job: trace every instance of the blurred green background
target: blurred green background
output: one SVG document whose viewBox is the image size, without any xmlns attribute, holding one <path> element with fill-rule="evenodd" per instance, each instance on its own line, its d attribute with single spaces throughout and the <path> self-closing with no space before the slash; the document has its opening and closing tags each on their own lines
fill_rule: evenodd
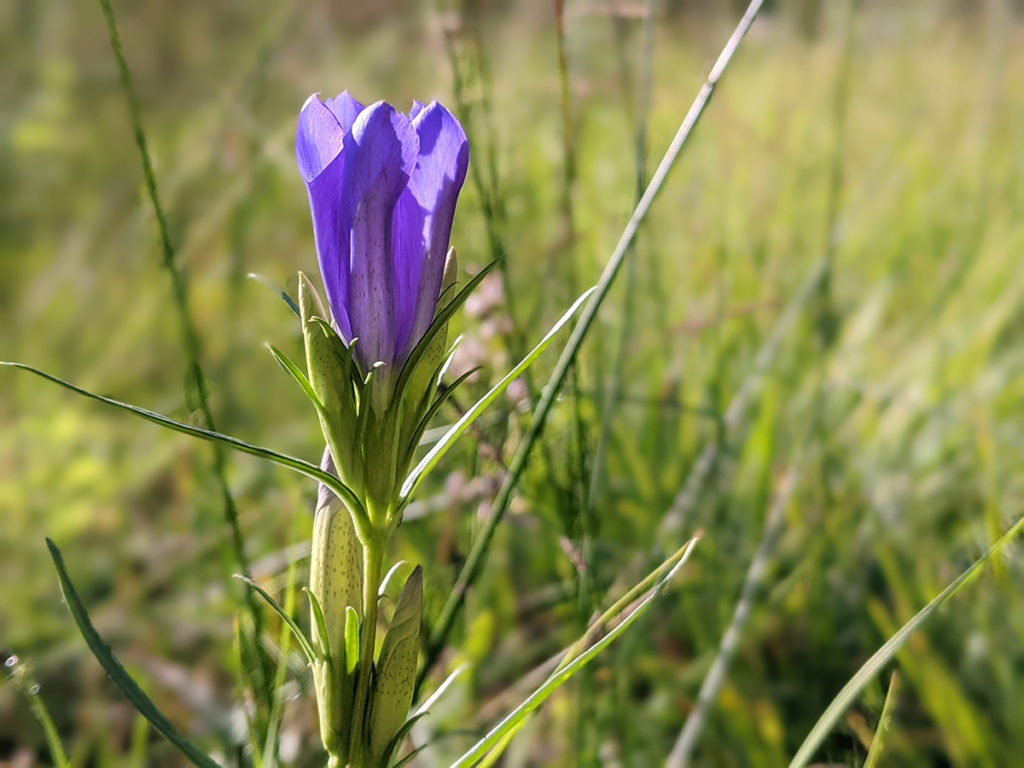
<svg viewBox="0 0 1024 768">
<path fill-rule="evenodd" d="M 758 19 L 652 211 L 548 427 L 432 684 L 462 661 L 472 665 L 433 713 L 421 765 L 445 765 L 518 700 L 509 685 L 580 635 L 595 608 L 609 603 L 698 528 L 705 535 L 676 586 L 578 681 L 556 695 L 514 742 L 505 765 L 660 765 L 684 723 L 734 609 L 769 508 L 787 479 L 796 481 L 763 586 L 694 754 L 695 765 L 783 766 L 827 704 L 863 661 L 1023 512 L 1024 485 L 1024 6 L 1011 2 L 774 2 Z M 564 70 L 560 69 L 554 3 L 378 4 L 142 0 L 114 3 L 201 352 L 218 429 L 314 461 L 321 452 L 318 424 L 303 397 L 262 346 L 267 341 L 300 356 L 299 328 L 284 303 L 247 273 L 258 273 L 294 291 L 296 270 L 316 271 L 306 194 L 293 162 L 294 120 L 308 93 L 348 90 L 365 102 L 439 99 L 456 111 L 471 134 L 474 172 L 462 196 L 452 240 L 470 274 L 503 250 L 508 259 L 457 322 L 466 337 L 457 365 L 484 367 L 457 403 L 465 408 L 597 278 L 648 178 L 742 9 L 742 3 L 571 1 L 564 6 Z M 226 760 L 245 737 L 231 627 L 241 599 L 210 448 L 6 369 L 0 371 L 0 656 L 18 656 L 0 685 L 0 765 L 51 764 L 25 689 L 37 683 L 75 766 L 181 765 L 181 759 L 139 720 L 91 656 L 62 602 L 43 537 L 55 538 L 97 627 L 158 704 L 187 735 Z M 95 1 L 11 0 L 0 5 L 0 358 L 33 364 L 89 389 L 187 420 L 181 328 L 102 14 Z M 1024 756 L 1024 565 L 1009 555 L 932 621 L 898 658 L 904 684 L 887 735 L 889 765 L 1012 766 Z M 399 533 L 395 555 L 425 564 L 429 621 L 435 619 L 523 429 L 556 355 L 551 351 L 434 476 Z M 279 594 L 311 533 L 312 485 L 249 457 L 228 456 L 227 473 L 256 577 Z M 281 762 L 314 766 L 319 757 L 307 677 L 297 665 L 287 685 Z M 876 683 L 847 715 L 820 753 L 822 761 L 859 766 L 878 721 L 885 686 Z M 821 273 L 735 425 L 722 418 L 801 284 Z M 718 448 L 702 493 L 681 515 L 677 495 L 708 445 Z"/>
</svg>

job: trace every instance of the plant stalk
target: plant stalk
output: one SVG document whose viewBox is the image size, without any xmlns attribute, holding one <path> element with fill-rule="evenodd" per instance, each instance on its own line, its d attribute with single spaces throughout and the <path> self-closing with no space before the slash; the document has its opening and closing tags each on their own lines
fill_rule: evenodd
<svg viewBox="0 0 1024 768">
<path fill-rule="evenodd" d="M 359 655 L 359 663 L 350 739 L 349 767 L 354 768 L 364 768 L 364 761 L 371 759 L 366 750 L 367 745 L 365 722 L 369 714 L 371 683 L 375 650 L 378 600 L 384 552 L 384 536 L 379 534 L 368 538 L 363 542 L 363 622 L 361 628 Z M 335 767 L 329 763 L 329 768 Z"/>
</svg>

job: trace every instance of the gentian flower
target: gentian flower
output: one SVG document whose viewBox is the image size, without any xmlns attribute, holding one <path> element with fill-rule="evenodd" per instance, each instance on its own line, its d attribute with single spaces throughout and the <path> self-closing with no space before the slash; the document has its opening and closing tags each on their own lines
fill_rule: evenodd
<svg viewBox="0 0 1024 768">
<path fill-rule="evenodd" d="M 381 100 L 365 108 L 347 92 L 324 102 L 314 93 L 300 111 L 296 143 L 297 164 L 308 190 L 320 269 L 334 326 L 347 346 L 353 344 L 353 356 L 365 374 L 380 363 L 391 367 L 386 376 L 398 371 L 430 324 L 436 312 L 457 197 L 465 179 L 469 156 L 468 142 L 459 121 L 440 104 L 415 102 L 408 117 Z"/>
<path fill-rule="evenodd" d="M 415 103 L 408 117 L 382 101 L 365 107 L 346 92 L 331 100 L 311 96 L 300 111 L 296 143 L 297 164 L 308 190 L 319 264 L 328 303 L 325 308 L 311 282 L 300 272 L 299 307 L 307 361 L 306 375 L 293 371 L 316 407 L 327 446 L 322 468 L 337 476 L 350 493 L 343 502 L 323 487 L 315 517 L 310 569 L 315 646 L 314 673 L 322 737 L 331 768 L 387 765 L 412 701 L 422 615 L 422 573 L 415 569 L 402 588 L 389 627 L 377 654 L 377 597 L 387 539 L 401 520 L 404 503 L 398 492 L 430 416 L 445 396 L 435 386 L 443 370 L 448 318 L 469 287 L 452 298 L 445 289 L 455 281 L 456 260 L 448 245 L 457 198 L 465 179 L 469 156 L 468 141 L 458 121 L 442 105 Z M 349 658 L 353 631 L 360 633 L 357 658 Z M 442 292 L 447 298 L 439 316 Z"/>
</svg>

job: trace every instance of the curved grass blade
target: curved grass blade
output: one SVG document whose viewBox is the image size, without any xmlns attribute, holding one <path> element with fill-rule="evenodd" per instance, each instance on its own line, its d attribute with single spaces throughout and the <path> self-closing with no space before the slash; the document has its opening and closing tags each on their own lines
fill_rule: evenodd
<svg viewBox="0 0 1024 768">
<path fill-rule="evenodd" d="M 47 537 L 46 542 L 57 571 L 62 592 L 74 619 L 90 649 L 112 680 L 133 705 L 161 734 L 175 745 L 193 764 L 202 768 L 221 768 L 218 764 L 184 737 L 166 717 L 162 714 L 115 657 L 110 648 L 102 639 L 95 629 L 71 582 L 58 547 Z"/>
<path fill-rule="evenodd" d="M 873 678 L 896 654 L 903 646 L 911 635 L 916 631 L 945 603 L 976 579 L 988 564 L 1002 552 L 1014 539 L 1024 531 L 1024 516 L 1022 516 L 986 553 L 961 574 L 899 630 L 864 664 L 836 696 L 814 726 L 790 763 L 789 768 L 802 768 L 808 764 L 817 749 L 831 731 L 841 716 Z"/>
<path fill-rule="evenodd" d="M 160 426 L 197 438 L 226 445 L 240 452 L 256 456 L 292 470 L 324 484 L 340 498 L 358 510 L 362 510 L 362 505 L 357 496 L 334 475 L 307 461 L 274 451 L 268 448 L 249 443 L 234 437 L 182 423 L 161 414 L 91 392 L 34 367 L 15 362 L 0 361 L 0 366 L 15 368 L 31 373 L 85 397 L 119 408 Z"/>
<path fill-rule="evenodd" d="M 401 491 L 401 504 L 405 503 L 426 474 L 434 467 L 447 452 L 455 440 L 465 432 L 468 428 L 499 395 L 534 362 L 559 332 L 585 303 L 596 288 L 591 288 L 584 292 L 551 328 L 536 346 L 505 376 L 461 417 L 429 451 L 412 471 L 403 484 Z"/>
<path fill-rule="evenodd" d="M 28 701 L 30 709 L 43 731 L 45 741 L 55 768 L 72 768 L 62 744 L 59 733 L 47 706 L 40 693 L 39 685 L 33 681 L 25 663 L 20 660 L 17 655 L 9 655 L 3 665 L 14 685 L 18 688 Z"/>
<path fill-rule="evenodd" d="M 862 768 L 876 768 L 883 752 L 886 737 L 891 731 L 889 724 L 891 713 L 897 699 L 900 685 L 900 678 L 898 673 L 895 669 L 890 677 L 890 682 L 877 728 Z"/>
<path fill-rule="evenodd" d="M 423 745 L 414 749 L 408 754 L 394 764 L 393 768 L 402 768 L 412 762 L 428 745 Z"/>
<path fill-rule="evenodd" d="M 580 653 L 569 663 L 554 672 L 540 687 L 500 722 L 482 739 L 453 764 L 453 768 L 465 768 L 476 765 L 498 746 L 504 748 L 508 742 L 507 736 L 520 727 L 527 716 L 536 709 L 562 685 L 624 632 L 646 612 L 686 562 L 698 539 L 694 537 L 686 546 L 678 560 L 628 612 L 618 624 L 584 651 Z"/>
<path fill-rule="evenodd" d="M 425 714 L 418 713 L 409 717 L 393 737 L 387 745 L 382 763 L 385 767 L 391 765 L 395 754 L 400 746 L 402 742 L 411 731 L 413 727 Z M 406 763 L 410 758 L 407 756 L 391 767 L 395 768 Z M 417 754 L 423 747 L 413 749 L 413 754 Z"/>
<path fill-rule="evenodd" d="M 235 574 L 234 576 L 244 582 L 258 593 L 286 624 L 299 642 L 303 652 L 310 664 L 315 663 L 317 656 L 308 639 L 301 629 L 273 597 L 249 577 L 241 574 Z"/>
</svg>

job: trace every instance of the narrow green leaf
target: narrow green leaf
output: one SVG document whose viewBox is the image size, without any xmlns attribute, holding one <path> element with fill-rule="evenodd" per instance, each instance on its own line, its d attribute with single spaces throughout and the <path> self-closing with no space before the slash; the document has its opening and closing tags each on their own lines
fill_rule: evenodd
<svg viewBox="0 0 1024 768">
<path fill-rule="evenodd" d="M 95 629 L 71 582 L 58 547 L 47 537 L 46 542 L 56 569 L 62 592 L 74 619 L 90 649 L 112 680 L 133 705 L 156 729 L 179 749 L 193 764 L 202 768 L 219 768 L 218 764 L 183 736 L 169 720 L 162 714 L 115 657 L 110 648 L 102 639 Z"/>
<path fill-rule="evenodd" d="M 303 586 L 302 591 L 306 594 L 309 604 L 317 634 L 317 639 L 322 650 L 324 659 L 332 659 L 332 651 L 329 634 L 327 629 L 325 617 L 319 601 L 313 591 L 307 586 Z"/>
<path fill-rule="evenodd" d="M 990 561 L 1001 553 L 1024 529 L 1023 515 L 986 553 L 961 574 L 899 630 L 860 668 L 829 705 L 810 732 L 790 763 L 790 768 L 802 768 L 808 764 L 817 749 L 842 715 L 870 681 L 897 653 L 913 633 L 917 630 L 944 604 L 979 576 Z"/>
<path fill-rule="evenodd" d="M 862 768 L 876 768 L 883 752 L 886 739 L 891 730 L 890 726 L 891 712 L 897 699 L 900 685 L 900 678 L 898 672 L 894 670 L 890 678 L 890 682 L 876 731 Z"/>
<path fill-rule="evenodd" d="M 400 760 L 394 763 L 393 768 L 402 768 L 407 765 L 426 748 L 427 745 L 422 745 L 415 748 Z"/>
<path fill-rule="evenodd" d="M 378 598 L 388 597 L 397 600 L 402 588 L 413 568 L 412 564 L 404 560 L 400 560 L 393 564 L 381 581 L 378 591 Z"/>
<path fill-rule="evenodd" d="M 659 579 L 647 593 L 622 619 L 618 624 L 584 651 L 576 656 L 572 662 L 557 670 L 532 694 L 494 727 L 488 734 L 455 762 L 452 768 L 477 765 L 493 748 L 507 745 L 506 735 L 519 728 L 522 722 L 562 685 L 617 638 L 648 610 L 653 602 L 662 592 L 686 562 L 696 543 L 695 537 L 689 543 L 673 567 Z"/>
<path fill-rule="evenodd" d="M 318 411 L 322 410 L 323 405 L 305 374 L 299 369 L 297 365 L 281 352 L 272 344 L 267 344 L 268 348 L 278 363 L 299 385 L 307 397 L 314 405 Z"/>
<path fill-rule="evenodd" d="M 234 577 L 243 581 L 256 591 L 280 617 L 292 631 L 310 664 L 314 663 L 317 659 L 317 655 L 305 634 L 296 623 L 284 610 L 274 598 L 249 577 L 241 574 L 235 574 Z"/>
<path fill-rule="evenodd" d="M 591 288 L 584 292 L 551 328 L 529 354 L 463 415 L 428 452 L 411 472 L 403 484 L 401 491 L 401 504 L 406 503 L 413 492 L 425 476 L 443 457 L 454 443 L 498 396 L 536 360 L 558 333 L 584 304 L 595 288 Z"/>
<path fill-rule="evenodd" d="M 354 607 L 348 605 L 346 612 L 345 633 L 344 637 L 345 645 L 345 673 L 350 676 L 355 674 L 359 659 L 359 650 L 360 640 L 359 636 L 360 622 L 359 615 Z"/>
<path fill-rule="evenodd" d="M 396 733 L 386 748 L 384 756 L 381 761 L 381 766 L 388 766 L 391 762 L 401 743 L 411 731 L 413 727 L 424 715 L 419 713 L 409 718 Z M 406 756 L 392 767 L 395 768 L 408 762 L 410 756 Z M 412 754 L 417 754 L 423 747 L 412 750 Z"/>
<path fill-rule="evenodd" d="M 347 503 L 362 511 L 362 505 L 357 496 L 335 476 L 307 461 L 252 444 L 231 436 L 179 422 L 161 414 L 88 391 L 34 367 L 15 362 L 0 361 L 0 365 L 29 372 L 82 396 L 116 407 L 157 425 L 200 439 L 226 445 L 240 452 L 256 456 L 294 471 L 324 484 Z"/>
</svg>

